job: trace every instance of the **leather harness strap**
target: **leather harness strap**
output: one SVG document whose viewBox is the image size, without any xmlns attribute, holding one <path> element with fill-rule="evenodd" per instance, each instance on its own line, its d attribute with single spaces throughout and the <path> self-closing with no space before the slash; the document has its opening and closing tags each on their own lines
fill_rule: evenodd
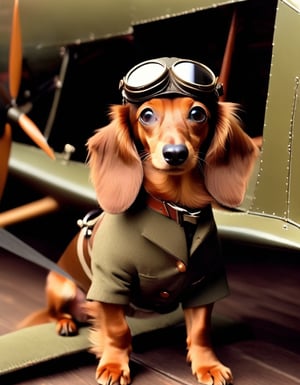
<svg viewBox="0 0 300 385">
<path fill-rule="evenodd" d="M 93 239 L 93 235 L 99 226 L 104 214 L 103 210 L 97 209 L 93 210 L 86 214 L 84 218 L 77 221 L 78 226 L 81 228 L 77 241 L 76 249 L 79 262 L 84 272 L 89 279 L 92 280 L 91 263 L 91 252 Z M 94 228 L 96 230 L 93 232 Z"/>
</svg>

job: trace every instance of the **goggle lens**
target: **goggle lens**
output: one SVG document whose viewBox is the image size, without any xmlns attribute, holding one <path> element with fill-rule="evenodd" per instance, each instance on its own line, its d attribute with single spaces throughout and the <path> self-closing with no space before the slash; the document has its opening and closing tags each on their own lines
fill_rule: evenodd
<svg viewBox="0 0 300 385">
<path fill-rule="evenodd" d="M 215 87 L 215 75 L 205 66 L 199 64 L 201 63 L 197 63 L 186 61 L 177 61 L 172 67 L 172 71 L 176 78 L 181 83 L 189 84 L 197 88 L 202 89 Z"/>
<path fill-rule="evenodd" d="M 131 70 L 127 75 L 125 80 L 126 82 L 126 86 L 130 88 L 136 89 L 145 88 L 150 85 L 158 81 L 164 74 L 166 70 L 165 66 L 158 62 L 149 62 L 145 63 L 142 63 Z"/>
</svg>

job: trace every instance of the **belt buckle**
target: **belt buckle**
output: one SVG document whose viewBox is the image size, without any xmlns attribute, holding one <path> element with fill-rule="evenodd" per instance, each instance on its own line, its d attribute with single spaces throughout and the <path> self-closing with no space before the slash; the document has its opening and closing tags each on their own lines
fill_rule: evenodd
<svg viewBox="0 0 300 385">
<path fill-rule="evenodd" d="M 196 225 L 199 217 L 199 215 L 195 216 L 195 215 L 189 213 L 189 214 L 182 213 L 179 215 L 181 218 L 181 222 L 178 223 L 182 224 L 184 222 L 188 222 L 193 224 Z"/>
<path fill-rule="evenodd" d="M 176 222 L 180 225 L 182 226 L 184 222 L 188 222 L 193 224 L 197 224 L 198 219 L 202 211 L 203 210 L 198 210 L 194 212 L 191 212 L 186 209 L 176 205 L 176 204 L 168 202 L 167 201 L 167 205 L 171 206 L 170 207 L 176 211 Z"/>
</svg>

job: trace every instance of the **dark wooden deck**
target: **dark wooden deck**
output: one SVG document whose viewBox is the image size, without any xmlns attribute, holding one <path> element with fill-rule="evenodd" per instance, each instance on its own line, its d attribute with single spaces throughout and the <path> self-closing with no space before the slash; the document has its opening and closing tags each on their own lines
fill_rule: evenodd
<svg viewBox="0 0 300 385">
<path fill-rule="evenodd" d="M 236 385 L 300 385 L 300 255 L 264 250 L 241 246 L 224 244 L 224 248 L 231 293 L 229 297 L 216 304 L 214 313 L 229 318 L 234 322 L 227 328 L 217 329 L 214 334 L 216 349 L 221 359 L 233 370 Z M 155 385 L 197 384 L 191 374 L 189 366 L 185 363 L 184 327 L 161 334 L 155 334 L 137 341 L 131 363 L 133 385 Z M 30 312 L 42 306 L 44 300 L 43 288 L 46 271 L 7 253 L 0 249 L 0 335 L 13 330 L 17 322 Z M 29 385 L 80 385 L 96 383 L 94 377 L 96 362 L 93 356 L 87 353 L 82 353 L 57 361 L 5 378 L 5 385 L 16 383 Z M 74 218 L 68 213 L 61 213 L 21 224 L 8 229 L 55 261 L 76 230 Z"/>
</svg>

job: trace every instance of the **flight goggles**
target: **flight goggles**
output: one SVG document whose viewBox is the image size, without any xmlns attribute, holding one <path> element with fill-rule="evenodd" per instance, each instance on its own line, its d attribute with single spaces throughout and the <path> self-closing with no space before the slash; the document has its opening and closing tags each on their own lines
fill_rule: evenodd
<svg viewBox="0 0 300 385">
<path fill-rule="evenodd" d="M 187 96 L 205 102 L 218 102 L 218 97 L 222 95 L 222 85 L 218 83 L 215 75 L 208 67 L 201 63 L 191 60 L 175 58 L 161 58 L 145 61 L 133 67 L 120 82 L 120 88 L 124 102 L 137 103 L 142 103 L 152 98 L 179 96 Z"/>
</svg>

